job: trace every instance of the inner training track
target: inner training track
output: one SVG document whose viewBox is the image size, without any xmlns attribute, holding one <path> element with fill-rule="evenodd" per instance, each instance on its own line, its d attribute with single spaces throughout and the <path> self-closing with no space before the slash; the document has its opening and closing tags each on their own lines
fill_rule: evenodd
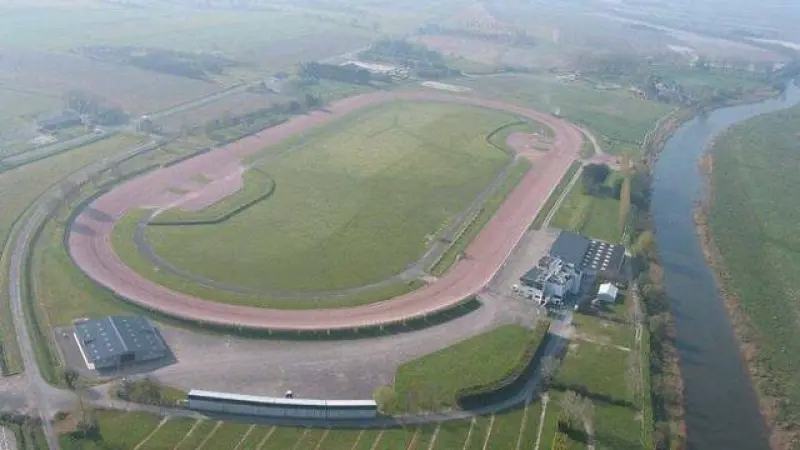
<svg viewBox="0 0 800 450">
<path fill-rule="evenodd" d="M 172 166 L 154 171 L 124 183 L 98 198 L 80 212 L 69 228 L 68 245 L 73 262 L 92 279 L 132 303 L 175 317 L 211 324 L 250 329 L 284 331 L 319 331 L 360 328 L 401 322 L 443 311 L 480 292 L 494 276 L 517 244 L 572 162 L 578 155 L 582 139 L 580 129 L 551 115 L 510 104 L 471 96 L 453 95 L 422 91 L 369 93 L 337 101 L 326 110 L 295 117 L 283 124 Z M 457 262 L 446 275 L 423 288 L 392 299 L 356 307 L 309 310 L 270 309 L 232 305 L 206 300 L 169 289 L 145 278 L 123 263 L 111 247 L 114 224 L 129 210 L 144 207 L 165 207 L 178 201 L 180 196 L 169 189 L 189 182 L 199 174 L 218 180 L 239 168 L 241 159 L 281 140 L 329 122 L 364 107 L 392 100 L 444 101 L 503 110 L 548 124 L 556 134 L 552 149 L 544 155 L 528 155 L 535 163 L 465 252 L 466 256 Z"/>
</svg>

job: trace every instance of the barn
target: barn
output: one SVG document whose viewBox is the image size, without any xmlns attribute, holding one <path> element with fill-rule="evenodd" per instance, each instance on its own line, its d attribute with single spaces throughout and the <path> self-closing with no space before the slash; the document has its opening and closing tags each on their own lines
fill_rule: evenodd
<svg viewBox="0 0 800 450">
<path fill-rule="evenodd" d="M 139 316 L 108 316 L 101 319 L 82 320 L 74 323 L 74 336 L 84 361 L 89 369 L 94 370 L 114 369 L 131 364 L 156 360 L 164 357 L 168 354 L 166 346 L 153 326 L 146 318 Z"/>
</svg>

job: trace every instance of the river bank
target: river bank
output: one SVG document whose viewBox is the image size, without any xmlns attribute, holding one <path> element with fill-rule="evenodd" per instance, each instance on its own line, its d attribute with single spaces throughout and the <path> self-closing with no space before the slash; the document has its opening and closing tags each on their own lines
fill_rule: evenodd
<svg viewBox="0 0 800 450">
<path fill-rule="evenodd" d="M 792 443 L 800 440 L 800 432 L 790 430 L 787 423 L 781 422 L 779 418 L 781 399 L 769 393 L 764 387 L 771 381 L 767 369 L 758 363 L 756 356 L 764 350 L 756 327 L 744 310 L 739 298 L 734 292 L 731 276 L 714 236 L 710 223 L 711 208 L 714 201 L 714 186 L 712 180 L 714 165 L 714 152 L 721 150 L 715 146 L 716 138 L 708 147 L 707 151 L 698 165 L 704 184 L 704 197 L 697 202 L 694 211 L 694 220 L 704 257 L 711 270 L 721 298 L 727 310 L 744 361 L 748 370 L 752 383 L 756 386 L 761 413 L 766 421 L 769 431 L 770 448 L 774 450 L 789 449 Z"/>
</svg>

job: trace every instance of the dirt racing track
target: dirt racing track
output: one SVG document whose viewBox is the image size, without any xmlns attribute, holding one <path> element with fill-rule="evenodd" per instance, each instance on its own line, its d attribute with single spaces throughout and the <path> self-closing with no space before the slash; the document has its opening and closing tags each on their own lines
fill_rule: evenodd
<svg viewBox="0 0 800 450">
<path fill-rule="evenodd" d="M 68 247 L 74 263 L 92 279 L 127 300 L 145 308 L 183 319 L 228 327 L 281 331 L 317 331 L 353 329 L 390 324 L 418 318 L 452 308 L 482 290 L 496 274 L 579 152 L 582 132 L 576 127 L 550 115 L 522 107 L 472 96 L 453 95 L 424 91 L 366 93 L 336 102 L 326 110 L 294 118 L 286 123 L 172 166 L 160 169 L 124 183 L 98 198 L 79 213 L 69 230 Z M 163 208 L 181 202 L 181 196 L 173 187 L 187 184 L 199 174 L 214 180 L 222 180 L 241 170 L 241 159 L 283 139 L 293 136 L 367 106 L 398 99 L 409 100 L 454 102 L 506 111 L 545 123 L 553 129 L 556 136 L 551 150 L 543 155 L 526 155 L 536 160 L 533 166 L 466 251 L 466 257 L 460 260 L 441 278 L 421 289 L 389 300 L 356 307 L 312 310 L 284 310 L 239 306 L 209 301 L 169 289 L 145 278 L 123 263 L 113 250 L 111 242 L 114 225 L 126 212 L 138 208 Z"/>
</svg>

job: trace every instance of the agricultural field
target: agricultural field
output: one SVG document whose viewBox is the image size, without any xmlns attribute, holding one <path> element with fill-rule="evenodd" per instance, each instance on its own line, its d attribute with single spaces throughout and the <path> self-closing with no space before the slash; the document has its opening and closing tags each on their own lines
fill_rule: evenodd
<svg viewBox="0 0 800 450">
<path fill-rule="evenodd" d="M 459 81 L 464 85 L 472 88 L 486 96 L 500 98 L 544 111 L 558 111 L 563 117 L 572 122 L 583 125 L 596 135 L 604 152 L 611 154 L 627 153 L 638 156 L 642 139 L 658 120 L 673 110 L 670 105 L 636 98 L 627 90 L 600 90 L 587 83 L 580 81 L 563 81 L 551 75 L 535 75 L 499 74 L 493 75 L 477 76 Z"/>
<path fill-rule="evenodd" d="M 800 269 L 800 239 L 797 232 L 797 224 L 800 219 L 800 201 L 797 196 L 800 180 L 797 176 L 797 152 L 800 139 L 797 130 L 800 108 L 796 107 L 785 111 L 763 115 L 733 127 L 717 139 L 711 150 L 713 160 L 710 177 L 713 195 L 707 214 L 709 230 L 721 258 L 717 269 L 721 276 L 723 290 L 738 306 L 752 330 L 758 351 L 749 352 L 761 376 L 755 380 L 760 393 L 779 399 L 776 403 L 778 421 L 795 425 L 800 419 L 800 381 L 797 376 L 800 366 L 799 359 L 785 356 L 800 352 L 800 326 L 796 320 L 800 305 L 800 284 L 796 275 Z"/>
<path fill-rule="evenodd" d="M 509 155 L 487 143 L 485 138 L 493 130 L 516 119 L 511 115 L 478 108 L 447 104 L 395 102 L 343 119 L 336 131 L 329 127 L 313 135 L 299 146 L 291 142 L 266 150 L 258 166 L 275 181 L 275 192 L 267 201 L 259 203 L 221 224 L 211 227 L 148 227 L 146 237 L 158 255 L 179 267 L 206 278 L 258 289 L 310 292 L 361 286 L 383 280 L 401 272 L 420 257 L 430 242 L 454 216 L 464 210 L 509 162 Z M 377 230 L 385 239 L 375 238 Z"/>
<path fill-rule="evenodd" d="M 291 98 L 282 95 L 245 92 L 240 92 L 223 97 L 219 99 L 186 111 L 178 112 L 161 119 L 155 121 L 164 131 L 173 133 L 202 126 L 211 119 L 227 117 L 234 117 L 272 106 L 277 103 L 287 103 Z"/>
<path fill-rule="evenodd" d="M 412 412 L 425 411 L 436 411 L 456 408 L 458 398 L 464 390 L 482 387 L 488 390 L 505 380 L 512 374 L 524 368 L 543 339 L 548 327 L 547 321 L 540 321 L 535 329 L 514 325 L 506 325 L 418 359 L 406 363 L 398 368 L 393 386 L 379 388 L 376 392 L 377 400 L 385 412 L 408 411 Z"/>
<path fill-rule="evenodd" d="M 620 202 L 609 194 L 602 193 L 597 195 L 584 194 L 581 180 L 577 180 L 565 198 L 552 220 L 551 226 L 559 228 L 572 230 L 590 237 L 613 243 L 620 242 L 623 230 L 619 220 Z M 612 172 L 605 181 L 605 186 L 611 191 L 613 184 L 619 176 L 617 172 Z"/>
<path fill-rule="evenodd" d="M 541 403 L 537 402 L 505 413 L 437 424 L 370 430 L 325 429 L 297 428 L 200 419 L 171 418 L 163 421 L 156 417 L 143 414 L 101 410 L 93 412 L 99 426 L 99 437 L 95 439 L 73 437 L 68 434 L 69 427 L 56 425 L 62 432 L 59 442 L 64 450 L 96 450 L 116 448 L 147 450 L 161 450 L 174 449 L 187 450 L 227 448 L 241 450 L 295 449 L 300 450 L 412 450 L 519 450 L 535 448 L 539 439 L 541 448 L 550 448 L 558 407 L 552 400 L 543 415 Z M 538 437 L 537 428 L 543 418 L 546 429 Z"/>
</svg>

